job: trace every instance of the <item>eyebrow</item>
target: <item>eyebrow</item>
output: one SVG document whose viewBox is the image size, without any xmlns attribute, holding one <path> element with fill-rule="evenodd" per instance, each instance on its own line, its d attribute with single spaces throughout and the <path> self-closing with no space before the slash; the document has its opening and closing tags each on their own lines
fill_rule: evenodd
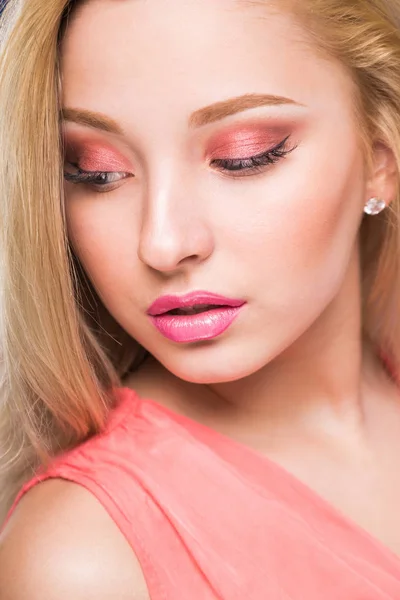
<svg viewBox="0 0 400 600">
<path fill-rule="evenodd" d="M 198 110 L 192 114 L 189 120 L 189 126 L 193 128 L 203 126 L 217 121 L 249 109 L 265 106 L 292 105 L 303 106 L 291 99 L 285 97 L 267 94 L 247 94 L 218 102 Z"/>
<path fill-rule="evenodd" d="M 267 94 L 246 94 L 209 105 L 194 112 L 189 119 L 189 128 L 195 128 L 210 124 L 249 109 L 265 106 L 292 105 L 303 106 L 291 99 L 285 97 Z M 61 114 L 63 120 L 71 122 L 119 135 L 123 135 L 123 129 L 115 120 L 101 113 L 90 111 L 85 109 L 63 108 Z"/>
<path fill-rule="evenodd" d="M 61 112 L 62 119 L 65 121 L 71 122 L 118 135 L 122 135 L 123 131 L 119 124 L 113 119 L 101 113 L 90 111 L 85 109 L 63 108 Z"/>
</svg>

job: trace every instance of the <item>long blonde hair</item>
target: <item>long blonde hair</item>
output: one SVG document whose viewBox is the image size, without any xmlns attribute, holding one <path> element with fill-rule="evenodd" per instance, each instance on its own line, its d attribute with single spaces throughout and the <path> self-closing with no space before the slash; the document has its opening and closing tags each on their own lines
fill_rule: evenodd
<svg viewBox="0 0 400 600">
<path fill-rule="evenodd" d="M 0 28 L 0 187 L 1 209 L 0 242 L 0 308 L 2 376 L 0 386 L 0 522 L 19 486 L 35 469 L 57 453 L 75 446 L 102 429 L 114 401 L 113 388 L 121 384 L 124 374 L 134 367 L 140 350 L 134 341 L 119 327 L 100 301 L 72 252 L 67 237 L 63 197 L 63 151 L 60 130 L 60 96 L 59 41 L 69 12 L 76 3 L 69 0 L 9 0 Z M 358 90 L 358 105 L 366 140 L 379 139 L 392 147 L 400 167 L 400 9 L 398 0 L 295 0 L 293 8 L 304 18 L 307 29 L 322 49 L 343 62 L 352 74 Z M 400 348 L 397 313 L 400 295 L 400 210 L 398 198 L 389 210 L 362 226 L 364 303 L 364 331 L 372 339 L 388 346 L 396 363 L 400 365 Z M 255 0 L 253 4 L 264 4 L 265 0 Z"/>
</svg>

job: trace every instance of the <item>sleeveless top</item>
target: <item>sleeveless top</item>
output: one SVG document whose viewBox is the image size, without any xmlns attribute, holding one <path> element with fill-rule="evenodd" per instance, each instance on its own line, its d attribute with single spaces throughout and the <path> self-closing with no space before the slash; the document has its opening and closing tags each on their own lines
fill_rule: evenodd
<svg viewBox="0 0 400 600">
<path fill-rule="evenodd" d="M 348 519 L 310 488 L 277 464 L 238 442 L 150 400 L 140 398 L 131 388 L 117 388 L 119 401 L 104 432 L 92 438 L 75 449 L 54 460 L 50 468 L 27 483 L 19 494 L 9 515 L 24 494 L 40 481 L 51 478 L 61 478 L 84 486 L 98 499 L 130 544 L 142 567 L 151 600 L 366 600 L 400 600 L 400 558 L 360 527 Z"/>
</svg>

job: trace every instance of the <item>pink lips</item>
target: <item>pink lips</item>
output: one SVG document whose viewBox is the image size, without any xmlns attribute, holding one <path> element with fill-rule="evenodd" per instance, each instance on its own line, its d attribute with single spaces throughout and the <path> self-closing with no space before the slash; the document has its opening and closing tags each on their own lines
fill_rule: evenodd
<svg viewBox="0 0 400 600">
<path fill-rule="evenodd" d="M 182 343 L 190 343 L 212 339 L 222 334 L 233 322 L 238 315 L 245 302 L 241 300 L 232 299 L 206 292 L 196 292 L 181 296 L 163 296 L 156 300 L 150 307 L 147 312 L 155 326 L 163 336 L 175 342 Z M 170 311 L 183 311 L 182 314 L 171 313 Z M 183 313 L 188 310 L 188 314 Z M 202 312 L 193 312 L 198 310 Z"/>
</svg>

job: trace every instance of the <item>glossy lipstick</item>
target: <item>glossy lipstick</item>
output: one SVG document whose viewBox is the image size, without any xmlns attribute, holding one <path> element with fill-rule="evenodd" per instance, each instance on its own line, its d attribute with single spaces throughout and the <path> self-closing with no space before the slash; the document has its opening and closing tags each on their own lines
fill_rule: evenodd
<svg viewBox="0 0 400 600">
<path fill-rule="evenodd" d="M 163 296 L 156 300 L 150 307 L 147 312 L 154 325 L 163 336 L 177 343 L 191 343 L 213 339 L 226 331 L 236 318 L 246 301 L 228 298 L 206 292 L 194 292 L 183 296 Z"/>
</svg>

